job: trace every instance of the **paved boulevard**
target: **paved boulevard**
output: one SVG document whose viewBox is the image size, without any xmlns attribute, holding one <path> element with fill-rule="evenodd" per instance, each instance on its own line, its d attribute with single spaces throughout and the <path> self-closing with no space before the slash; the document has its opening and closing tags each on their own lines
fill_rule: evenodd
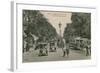
<svg viewBox="0 0 100 73">
<path fill-rule="evenodd" d="M 70 50 L 69 57 L 65 56 L 66 57 L 62 57 L 63 53 L 61 49 L 59 47 L 59 50 L 58 48 L 56 52 L 49 52 L 48 56 L 38 56 L 38 49 L 37 51 L 33 50 L 31 50 L 28 52 L 24 52 L 23 56 L 23 60 L 24 64 L 26 62 L 33 62 L 46 61 L 56 61 L 61 60 L 59 61 L 64 60 L 84 60 L 92 58 L 90 56 L 86 56 L 85 53 L 85 51 L 75 50 Z"/>
</svg>

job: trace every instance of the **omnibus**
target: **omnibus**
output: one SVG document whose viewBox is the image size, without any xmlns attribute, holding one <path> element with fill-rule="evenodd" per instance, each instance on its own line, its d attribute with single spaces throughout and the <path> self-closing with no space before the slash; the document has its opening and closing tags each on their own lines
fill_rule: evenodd
<svg viewBox="0 0 100 73">
<path fill-rule="evenodd" d="M 89 39 L 85 38 L 77 37 L 71 40 L 70 41 L 70 48 L 72 49 L 76 49 L 80 50 L 85 49 L 83 48 L 87 45 L 91 45 L 89 44 L 91 43 Z"/>
</svg>

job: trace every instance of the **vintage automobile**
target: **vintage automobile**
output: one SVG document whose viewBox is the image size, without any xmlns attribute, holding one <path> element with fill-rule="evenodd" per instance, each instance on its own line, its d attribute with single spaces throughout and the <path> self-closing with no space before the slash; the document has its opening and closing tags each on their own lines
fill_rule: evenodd
<svg viewBox="0 0 100 73">
<path fill-rule="evenodd" d="M 55 42 L 50 42 L 50 46 L 49 51 L 52 52 L 56 52 L 56 47 L 57 49 L 56 44 Z"/>
<path fill-rule="evenodd" d="M 36 50 L 38 50 L 39 51 L 38 56 L 47 56 L 48 54 L 48 47 L 47 49 L 48 44 L 46 43 L 38 43 L 35 49 Z"/>
</svg>

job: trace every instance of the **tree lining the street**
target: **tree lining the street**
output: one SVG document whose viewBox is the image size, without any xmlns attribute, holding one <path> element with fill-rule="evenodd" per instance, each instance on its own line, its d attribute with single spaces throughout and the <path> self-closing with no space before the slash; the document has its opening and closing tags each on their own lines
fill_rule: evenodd
<svg viewBox="0 0 100 73">
<path fill-rule="evenodd" d="M 48 21 L 43 15 L 42 13 L 41 15 L 41 12 L 37 10 L 23 10 L 23 27 L 24 31 L 23 31 L 27 36 L 28 37 L 32 36 L 30 34 L 30 33 L 35 35 L 35 36 L 39 37 L 39 41 L 43 41 L 44 37 L 46 40 L 51 40 L 51 39 L 56 37 L 57 34 L 55 29 Z"/>
<path fill-rule="evenodd" d="M 73 36 L 78 36 L 79 37 L 91 39 L 91 13 L 72 13 L 72 18 L 71 16 L 72 23 L 66 25 L 68 26 L 66 27 L 64 33 L 64 37 L 68 43 L 69 39 L 71 39 L 72 37 Z"/>
</svg>

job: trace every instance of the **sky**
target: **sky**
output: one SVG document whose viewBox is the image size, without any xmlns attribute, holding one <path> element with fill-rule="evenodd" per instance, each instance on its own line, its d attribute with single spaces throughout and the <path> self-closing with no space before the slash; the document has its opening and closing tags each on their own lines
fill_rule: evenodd
<svg viewBox="0 0 100 73">
<path fill-rule="evenodd" d="M 58 34 L 60 34 L 59 30 L 60 32 L 59 27 L 59 23 L 63 24 L 61 26 L 61 36 L 63 37 L 64 30 L 68 23 L 71 23 L 71 17 L 72 13 L 68 12 L 61 12 L 47 11 L 40 11 L 44 16 L 44 17 L 48 19 L 48 23 L 49 21 L 56 30 Z"/>
</svg>

